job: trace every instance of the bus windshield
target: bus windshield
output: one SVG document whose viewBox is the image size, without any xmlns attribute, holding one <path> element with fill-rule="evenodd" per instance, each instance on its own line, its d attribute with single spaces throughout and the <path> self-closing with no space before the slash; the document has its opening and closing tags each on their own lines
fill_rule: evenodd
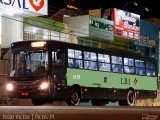
<svg viewBox="0 0 160 120">
<path fill-rule="evenodd" d="M 9 75 L 12 77 L 13 76 L 20 77 L 25 76 L 40 75 L 45 74 L 45 72 L 48 68 L 48 52 L 43 50 L 38 50 L 40 51 L 21 51 L 12 53 L 10 57 L 9 71 Z"/>
</svg>

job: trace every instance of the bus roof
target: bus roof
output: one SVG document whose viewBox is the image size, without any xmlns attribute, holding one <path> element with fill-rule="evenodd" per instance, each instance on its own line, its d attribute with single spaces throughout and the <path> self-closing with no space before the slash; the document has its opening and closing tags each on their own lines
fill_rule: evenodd
<svg viewBox="0 0 160 120">
<path fill-rule="evenodd" d="M 15 42 L 11 44 L 11 51 L 17 50 L 26 49 L 28 50 L 32 48 L 31 45 L 32 42 L 45 42 L 46 44 L 46 46 L 44 47 L 40 47 L 43 48 L 50 49 L 57 48 L 61 48 L 65 49 L 66 48 L 82 50 L 87 50 L 93 52 L 97 52 L 109 54 L 115 55 L 119 55 L 121 56 L 134 58 L 145 59 L 151 59 L 155 60 L 155 58 L 149 57 L 139 53 L 133 52 L 128 50 L 124 50 L 116 48 L 108 48 L 104 49 L 102 48 L 98 48 L 82 45 L 71 43 L 64 42 L 52 40 L 32 40 L 30 41 L 21 41 Z M 39 48 L 35 48 L 33 49 L 37 49 Z"/>
</svg>

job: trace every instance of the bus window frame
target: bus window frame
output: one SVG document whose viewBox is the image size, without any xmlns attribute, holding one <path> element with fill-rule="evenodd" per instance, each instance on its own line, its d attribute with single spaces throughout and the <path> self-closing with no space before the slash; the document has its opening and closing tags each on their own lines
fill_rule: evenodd
<svg viewBox="0 0 160 120">
<path fill-rule="evenodd" d="M 67 48 L 66 52 L 67 52 L 67 60 L 66 61 L 67 61 L 67 67 L 69 67 L 69 68 L 83 69 L 84 68 L 84 62 L 83 62 L 83 51 L 78 49 L 74 49 L 74 48 Z M 76 58 L 76 55 L 75 54 L 76 54 L 76 51 L 80 51 L 81 52 L 81 58 Z M 74 57 L 69 57 L 69 50 L 73 50 L 74 51 Z M 82 62 L 82 68 L 80 67 L 79 64 L 76 64 L 74 65 L 74 61 L 76 63 L 76 61 L 81 61 Z M 73 64 L 72 64 L 72 67 L 71 66 L 69 66 L 69 60 L 73 60 Z M 78 65 L 78 66 L 77 66 Z"/>
<path fill-rule="evenodd" d="M 111 56 L 111 65 L 112 71 L 111 72 L 116 73 L 124 74 L 124 67 L 123 56 L 116 55 L 114 54 L 109 55 Z M 114 63 L 113 63 L 112 59 L 113 55 L 115 57 L 121 57 L 122 62 L 120 63 L 122 64 Z M 113 69 L 113 65 L 121 65 L 122 69 L 122 72 L 115 72 L 117 71 L 114 72 Z"/>
<path fill-rule="evenodd" d="M 105 72 L 112 72 L 111 67 L 111 55 L 98 52 L 97 55 L 98 67 L 98 71 Z M 107 65 L 105 64 L 110 65 L 110 70 L 109 71 L 101 70 L 100 69 L 100 64 L 99 66 L 100 63 L 103 64 Z M 99 55 L 103 55 L 103 59 L 106 54 L 109 58 L 109 62 L 103 61 L 99 61 Z"/>
<path fill-rule="evenodd" d="M 154 68 L 151 68 L 147 67 L 147 59 L 146 61 L 146 76 L 153 77 L 157 76 L 156 73 L 157 75 L 156 70 L 157 72 L 156 67 L 156 65 L 154 61 L 148 61 L 154 64 L 153 65 Z M 155 75 L 147 75 L 147 70 L 152 70 L 150 71 L 155 72 Z"/>
<path fill-rule="evenodd" d="M 124 69 L 123 67 L 124 71 L 124 74 L 130 74 L 134 75 L 136 73 L 135 68 L 135 59 L 130 57 L 124 57 L 123 58 L 123 65 Z M 132 73 L 128 73 L 125 71 L 125 67 L 127 67 L 125 66 L 132 67 L 134 68 L 134 72 Z M 133 61 L 133 65 L 129 65 L 129 59 L 132 59 Z M 126 58 L 128 59 L 128 65 L 125 65 L 124 60 Z"/>
<path fill-rule="evenodd" d="M 142 60 L 142 59 L 137 58 L 133 60 L 135 60 L 135 74 L 135 75 L 146 76 L 148 76 L 146 74 L 146 60 Z M 136 71 L 137 73 L 136 69 L 137 70 L 136 68 L 140 68 L 144 69 L 145 74 L 144 72 L 144 74 L 137 74 Z M 136 66 L 136 61 L 137 59 L 140 63 L 140 61 L 144 61 L 144 67 L 141 67 L 139 63 L 139 66 Z"/>
<path fill-rule="evenodd" d="M 98 59 L 97 56 L 98 58 L 97 54 L 99 54 L 95 51 L 96 52 L 89 50 L 83 50 L 83 62 L 84 62 L 83 66 L 84 65 L 83 69 L 87 70 L 99 71 L 98 63 Z M 86 59 L 84 59 L 85 58 L 84 55 L 85 51 L 86 52 L 90 53 L 88 54 L 95 53 L 96 57 L 96 59 L 95 60 L 91 60 L 91 54 L 90 56 L 90 60 Z M 96 63 L 96 69 L 90 69 L 91 66 L 90 65 L 92 63 L 96 62 L 94 63 Z M 90 67 L 86 69 L 85 66 L 85 62 L 89 62 L 89 66 Z"/>
</svg>

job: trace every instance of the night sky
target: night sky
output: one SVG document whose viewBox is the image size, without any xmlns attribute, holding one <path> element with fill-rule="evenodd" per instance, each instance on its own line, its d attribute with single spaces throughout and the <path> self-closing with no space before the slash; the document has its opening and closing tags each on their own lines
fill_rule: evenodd
<svg viewBox="0 0 160 120">
<path fill-rule="evenodd" d="M 49 2 L 49 7 L 50 11 L 55 12 L 59 10 L 57 9 L 64 8 L 67 4 L 71 3 L 70 4 L 75 6 L 83 10 L 95 9 L 102 8 L 117 8 L 121 9 L 135 13 L 136 13 L 141 15 L 141 19 L 152 18 L 160 18 L 160 3 L 159 5 L 158 0 L 137 0 L 138 6 L 134 6 L 131 2 L 133 0 L 69 0 L 48 0 Z M 147 12 L 143 9 L 146 7 L 150 8 L 149 9 L 149 12 Z"/>
</svg>

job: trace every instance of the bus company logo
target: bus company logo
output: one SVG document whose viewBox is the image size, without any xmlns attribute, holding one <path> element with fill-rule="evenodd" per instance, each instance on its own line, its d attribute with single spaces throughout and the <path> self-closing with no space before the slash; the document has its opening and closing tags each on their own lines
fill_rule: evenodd
<svg viewBox="0 0 160 120">
<path fill-rule="evenodd" d="M 135 78 L 133 82 L 133 83 L 135 86 L 138 82 L 139 81 Z"/>
<path fill-rule="evenodd" d="M 48 5 L 48 1 L 46 0 L 0 0 L 0 9 L 9 8 L 13 9 L 14 10 L 15 8 L 15 13 L 19 11 L 24 11 L 28 12 L 26 11 L 37 13 L 47 15 L 48 13 L 47 14 L 48 9 L 47 11 Z"/>
<path fill-rule="evenodd" d="M 43 8 L 44 4 L 44 0 L 29 0 L 32 7 L 37 11 L 38 11 Z"/>
</svg>

